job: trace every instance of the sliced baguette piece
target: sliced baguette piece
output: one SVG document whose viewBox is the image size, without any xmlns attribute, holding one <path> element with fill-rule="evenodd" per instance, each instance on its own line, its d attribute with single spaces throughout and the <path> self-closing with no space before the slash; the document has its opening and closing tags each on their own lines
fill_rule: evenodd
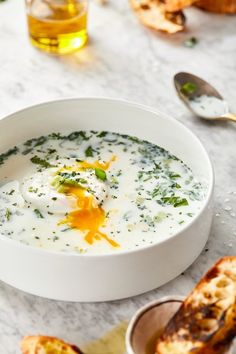
<svg viewBox="0 0 236 354">
<path fill-rule="evenodd" d="M 82 352 L 74 345 L 69 344 L 55 337 L 41 336 L 27 336 L 22 339 L 21 344 L 21 348 L 22 354 L 82 354 Z"/>
<path fill-rule="evenodd" d="M 219 354 L 224 353 L 232 341 L 236 334 L 236 257 L 225 257 L 219 260 L 204 276 L 185 300 L 177 312 L 167 325 L 162 335 L 158 340 L 156 348 L 156 354 Z"/>
<path fill-rule="evenodd" d="M 162 1 L 158 0 L 129 0 L 132 8 L 141 22 L 146 26 L 154 30 L 165 32 L 171 34 L 184 30 L 185 26 L 185 18 L 184 14 L 180 11 L 174 12 L 170 12 L 166 11 L 166 5 Z"/>
</svg>

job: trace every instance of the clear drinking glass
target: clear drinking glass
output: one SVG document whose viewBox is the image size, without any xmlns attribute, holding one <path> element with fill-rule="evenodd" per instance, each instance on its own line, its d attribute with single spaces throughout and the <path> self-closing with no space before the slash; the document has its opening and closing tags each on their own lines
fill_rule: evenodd
<svg viewBox="0 0 236 354">
<path fill-rule="evenodd" d="M 26 0 L 27 16 L 28 26 L 30 39 L 33 45 L 47 52 L 58 54 L 64 54 L 72 52 L 82 47 L 87 41 L 87 22 L 88 4 L 87 0 Z"/>
</svg>

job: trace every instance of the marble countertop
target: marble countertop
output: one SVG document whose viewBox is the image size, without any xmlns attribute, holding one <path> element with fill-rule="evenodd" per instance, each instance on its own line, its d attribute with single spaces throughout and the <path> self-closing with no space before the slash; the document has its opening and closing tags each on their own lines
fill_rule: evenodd
<svg viewBox="0 0 236 354">
<path fill-rule="evenodd" d="M 48 56 L 32 48 L 27 39 L 23 1 L 9 0 L 0 4 L 0 117 L 29 105 L 58 98 L 85 96 L 102 96 L 123 98 L 145 104 L 159 109 L 173 116 L 182 122 L 198 135 L 208 150 L 214 164 L 216 176 L 215 207 L 214 220 L 209 242 L 199 258 L 184 274 L 157 290 L 130 299 L 108 303 L 92 304 L 66 303 L 47 300 L 26 294 L 2 283 L 0 285 L 0 353 L 9 354 L 19 353 L 19 341 L 23 335 L 40 333 L 58 336 L 75 343 L 82 344 L 96 339 L 130 318 L 141 305 L 166 294 L 186 294 L 207 268 L 219 257 L 236 253 L 236 159 L 235 155 L 236 141 L 236 126 L 232 123 L 222 123 L 214 124 L 198 120 L 188 113 L 175 94 L 172 82 L 173 75 L 179 71 L 189 71 L 206 78 L 220 90 L 228 100 L 232 111 L 236 111 L 236 17 L 209 15 L 196 9 L 190 9 L 186 12 L 188 19 L 188 30 L 184 33 L 169 37 L 154 34 L 141 26 L 129 7 L 128 0 L 110 0 L 109 6 L 103 7 L 91 2 L 89 24 L 90 42 L 88 46 L 75 54 L 59 58 Z M 199 38 L 199 43 L 192 49 L 184 47 L 183 41 L 192 36 Z M 123 354 L 121 349 L 114 352 L 114 348 L 96 352 L 92 350 L 90 354 Z"/>
</svg>

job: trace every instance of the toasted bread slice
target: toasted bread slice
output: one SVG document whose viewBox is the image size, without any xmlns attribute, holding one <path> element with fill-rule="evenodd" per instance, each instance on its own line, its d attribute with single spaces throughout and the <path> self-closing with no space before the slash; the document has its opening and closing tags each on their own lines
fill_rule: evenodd
<svg viewBox="0 0 236 354">
<path fill-rule="evenodd" d="M 179 11 L 185 8 L 190 6 L 195 2 L 198 0 L 164 0 L 166 11 L 173 12 Z"/>
<path fill-rule="evenodd" d="M 130 0 L 130 3 L 134 11 L 138 17 L 141 22 L 146 26 L 154 30 L 158 30 L 172 34 L 184 30 L 185 18 L 181 11 L 175 12 L 167 12 L 166 9 L 165 4 L 159 0 Z"/>
<path fill-rule="evenodd" d="M 223 353 L 233 339 L 236 334 L 236 257 L 225 257 L 218 261 L 207 273 L 197 285 L 183 303 L 175 315 L 170 321 L 157 343 L 156 354 L 216 354 Z"/>
<path fill-rule="evenodd" d="M 45 336 L 27 336 L 25 337 L 24 337 L 21 343 L 21 348 L 22 354 L 82 354 L 82 352 L 76 346 L 66 343 L 58 338 Z"/>
</svg>

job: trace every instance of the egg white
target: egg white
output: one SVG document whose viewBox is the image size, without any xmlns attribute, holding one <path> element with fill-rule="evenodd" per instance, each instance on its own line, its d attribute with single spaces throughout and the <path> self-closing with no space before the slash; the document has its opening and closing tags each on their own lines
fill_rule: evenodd
<svg viewBox="0 0 236 354">
<path fill-rule="evenodd" d="M 50 212 L 54 214 L 65 214 L 73 210 L 78 209 L 77 202 L 77 198 L 60 193 L 56 189 L 52 184 L 52 182 L 55 177 L 55 169 L 47 169 L 47 170 L 35 173 L 35 174 L 28 176 L 23 180 L 21 188 L 22 195 L 26 202 L 43 211 Z M 80 177 L 86 179 L 87 183 L 85 193 L 94 195 L 93 202 L 95 206 L 102 204 L 106 198 L 108 193 L 106 183 L 98 179 L 95 175 L 94 171 L 90 170 L 80 171 Z"/>
</svg>

